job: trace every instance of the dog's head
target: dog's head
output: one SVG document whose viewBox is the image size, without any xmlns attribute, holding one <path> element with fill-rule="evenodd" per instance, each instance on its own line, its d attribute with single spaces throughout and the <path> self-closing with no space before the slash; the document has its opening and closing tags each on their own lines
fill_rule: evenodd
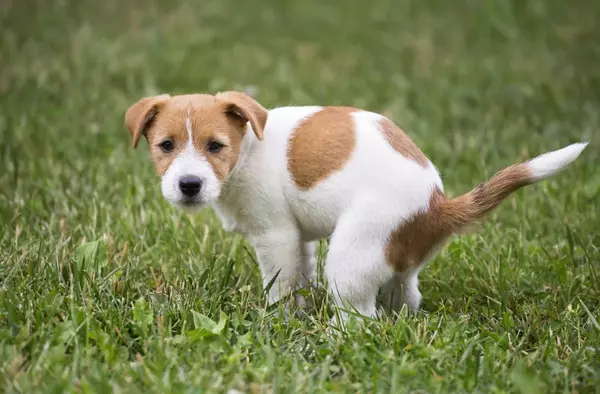
<svg viewBox="0 0 600 394">
<path fill-rule="evenodd" d="M 258 139 L 262 141 L 264 128 L 267 118 L 267 110 L 243 92 L 224 92 L 214 96 L 205 94 L 173 96 L 163 95 L 143 98 L 129 108 L 126 114 L 126 125 L 132 137 L 132 146 L 136 147 L 141 136 L 145 136 L 149 144 L 151 156 L 156 173 L 162 178 L 161 186 L 164 197 L 171 203 L 182 208 L 196 208 L 219 199 L 223 184 L 238 161 L 243 138 L 250 127 Z"/>
</svg>

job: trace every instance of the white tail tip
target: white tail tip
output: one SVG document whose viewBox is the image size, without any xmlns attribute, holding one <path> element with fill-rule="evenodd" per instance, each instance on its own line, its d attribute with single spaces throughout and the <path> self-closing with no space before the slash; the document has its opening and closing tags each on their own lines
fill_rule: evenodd
<svg viewBox="0 0 600 394">
<path fill-rule="evenodd" d="M 533 181 L 536 181 L 544 179 L 557 173 L 578 158 L 578 157 L 588 144 L 588 142 L 583 142 L 570 145 L 562 149 L 543 154 L 529 161 L 527 164 L 532 174 Z"/>
</svg>

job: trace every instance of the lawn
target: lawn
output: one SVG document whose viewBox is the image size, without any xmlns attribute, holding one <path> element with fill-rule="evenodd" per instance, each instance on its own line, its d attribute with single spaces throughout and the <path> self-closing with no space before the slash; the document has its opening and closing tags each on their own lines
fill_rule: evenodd
<svg viewBox="0 0 600 394">
<path fill-rule="evenodd" d="M 53 2 L 5 0 L 0 5 L 0 392 L 149 393 L 184 392 L 373 392 L 600 393 L 600 2 L 579 0 L 467 0 L 373 1 L 263 0 L 259 1 L 59 0 Z M 575 142 L 592 140 L 580 159 L 559 176 L 515 193 L 474 232 L 455 238 L 421 274 L 422 312 L 351 325 L 342 336 L 328 336 L 328 302 L 322 299 L 302 317 L 283 320 L 280 307 L 267 308 L 251 247 L 238 235 L 225 233 L 210 210 L 190 217 L 169 206 L 162 198 L 144 141 L 133 151 L 124 124 L 124 110 L 143 95 L 228 90 L 249 88 L 265 106 L 341 103 L 387 114 L 407 132 L 441 170 L 447 193 L 453 197 L 467 191 L 502 167 Z"/>
</svg>

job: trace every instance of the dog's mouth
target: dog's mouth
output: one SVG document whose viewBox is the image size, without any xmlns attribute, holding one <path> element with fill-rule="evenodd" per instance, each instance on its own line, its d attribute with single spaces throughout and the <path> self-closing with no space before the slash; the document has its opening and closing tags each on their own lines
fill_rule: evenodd
<svg viewBox="0 0 600 394">
<path fill-rule="evenodd" d="M 198 206 L 203 204 L 204 203 L 200 200 L 196 199 L 192 199 L 192 198 L 189 199 L 185 198 L 187 199 L 182 199 L 180 202 L 181 205 L 185 207 L 193 207 Z"/>
<path fill-rule="evenodd" d="M 173 205 L 175 205 L 180 208 L 187 211 L 194 211 L 201 208 L 205 204 L 204 201 L 194 198 L 185 198 L 178 201 Z"/>
</svg>

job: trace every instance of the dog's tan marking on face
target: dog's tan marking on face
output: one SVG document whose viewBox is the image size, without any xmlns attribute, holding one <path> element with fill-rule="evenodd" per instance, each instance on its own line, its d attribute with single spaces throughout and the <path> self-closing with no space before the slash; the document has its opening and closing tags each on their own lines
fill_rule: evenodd
<svg viewBox="0 0 600 394">
<path fill-rule="evenodd" d="M 301 122 L 292 133 L 288 148 L 288 170 L 296 186 L 302 190 L 309 190 L 336 171 L 340 170 L 348 160 L 355 147 L 356 139 L 354 122 L 351 115 L 357 109 L 346 107 L 325 107 L 318 112 L 310 116 Z"/>
<path fill-rule="evenodd" d="M 387 141 L 392 147 L 396 151 L 407 158 L 413 160 L 423 167 L 428 167 L 429 161 L 423 153 L 411 139 L 408 135 L 403 132 L 400 128 L 387 118 L 384 118 L 379 121 L 379 130 Z"/>
<path fill-rule="evenodd" d="M 219 104 L 209 109 L 194 109 L 191 115 L 191 124 L 193 139 L 193 145 L 197 152 L 205 158 L 210 164 L 219 180 L 224 180 L 235 165 L 239 156 L 240 148 L 244 132 L 241 127 L 223 114 L 223 109 Z M 224 145 L 218 152 L 210 152 L 209 145 L 212 141 Z"/>
<path fill-rule="evenodd" d="M 236 163 L 238 158 L 242 139 L 247 129 L 246 123 L 250 122 L 258 138 L 261 140 L 268 113 L 262 106 L 241 92 L 226 92 L 215 96 L 204 94 L 181 95 L 168 98 L 168 96 L 158 96 L 160 100 L 151 98 L 137 103 L 132 107 L 136 111 L 131 111 L 127 123 L 131 130 L 141 123 L 150 146 L 151 157 L 157 174 L 161 176 L 165 173 L 173 161 L 189 144 L 189 136 L 192 135 L 192 145 L 198 155 L 204 157 L 210 164 L 219 180 L 225 179 Z M 160 145 L 167 139 L 173 140 L 174 149 L 169 152 L 164 152 Z M 224 145 L 218 152 L 211 152 L 208 147 L 212 141 Z M 145 112 L 152 115 L 151 122 L 143 122 Z M 154 108 L 156 102 L 160 102 L 160 108 Z"/>
<path fill-rule="evenodd" d="M 215 103 L 214 97 L 210 95 L 199 95 L 185 95 L 172 97 L 162 105 L 161 109 L 155 116 L 152 124 L 148 128 L 146 136 L 150 147 L 150 154 L 156 172 L 160 177 L 165 173 L 175 158 L 182 153 L 188 144 L 189 138 L 187 127 L 187 115 L 191 106 L 196 106 L 209 107 Z M 169 138 L 173 143 L 173 150 L 169 152 L 164 152 L 160 145 Z"/>
</svg>

